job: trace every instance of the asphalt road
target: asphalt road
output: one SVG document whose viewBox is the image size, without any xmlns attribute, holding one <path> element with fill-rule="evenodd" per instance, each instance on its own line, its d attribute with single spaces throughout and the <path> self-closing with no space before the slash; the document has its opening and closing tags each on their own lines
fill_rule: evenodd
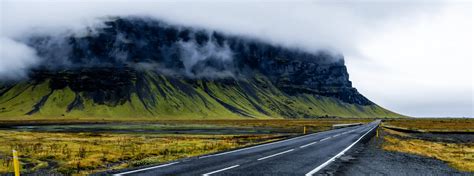
<svg viewBox="0 0 474 176">
<path fill-rule="evenodd" d="M 311 175 L 315 174 L 329 164 L 336 158 L 342 155 L 361 140 L 372 137 L 374 132 L 380 121 L 375 121 L 368 124 L 364 125 L 333 130 L 316 133 L 302 136 L 280 141 L 236 150 L 220 153 L 176 161 L 161 165 L 133 170 L 124 171 L 115 173 L 115 175 L 256 175 L 260 176 L 265 175 Z"/>
</svg>

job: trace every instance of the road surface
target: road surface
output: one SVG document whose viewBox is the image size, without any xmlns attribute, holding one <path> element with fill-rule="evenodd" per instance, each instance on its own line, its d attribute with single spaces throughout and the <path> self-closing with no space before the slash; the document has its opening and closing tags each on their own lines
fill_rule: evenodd
<svg viewBox="0 0 474 176">
<path fill-rule="evenodd" d="M 375 121 L 368 124 L 321 132 L 302 136 L 280 141 L 231 151 L 176 161 L 161 165 L 113 173 L 117 175 L 220 175 L 307 175 L 307 176 L 315 174 L 329 164 L 336 158 L 342 155 L 361 140 L 373 136 L 376 127 L 379 125 L 380 121 Z"/>
</svg>

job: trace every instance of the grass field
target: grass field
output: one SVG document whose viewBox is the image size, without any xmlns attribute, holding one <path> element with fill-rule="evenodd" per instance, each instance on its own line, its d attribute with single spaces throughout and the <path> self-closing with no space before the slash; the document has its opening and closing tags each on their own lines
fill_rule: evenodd
<svg viewBox="0 0 474 176">
<path fill-rule="evenodd" d="M 384 125 L 393 127 L 397 127 L 401 129 L 411 130 L 419 132 L 474 132 L 474 119 L 465 118 L 463 119 L 457 118 L 453 119 L 443 118 L 442 119 L 438 118 L 426 118 L 428 119 L 420 118 L 406 118 L 404 119 L 392 119 L 384 120 Z"/>
<path fill-rule="evenodd" d="M 400 119 L 398 120 L 390 120 L 383 123 L 387 128 L 382 128 L 384 133 L 384 140 L 383 149 L 390 151 L 394 151 L 419 155 L 434 158 L 445 162 L 456 169 L 467 172 L 474 172 L 474 140 L 467 139 L 457 140 L 458 136 L 455 135 L 474 135 L 474 119 Z M 442 140 L 446 138 L 450 140 Z"/>
<path fill-rule="evenodd" d="M 0 162 L 0 173 L 12 172 L 12 168 L 10 156 L 12 149 L 19 150 L 22 166 L 22 173 L 31 172 L 39 172 L 43 169 L 67 175 L 81 175 L 105 170 L 106 168 L 111 169 L 115 169 L 153 164 L 214 152 L 281 139 L 287 136 L 281 135 L 183 135 L 159 134 L 138 134 L 94 133 L 61 133 L 39 132 L 9 131 L 2 130 L 0 133 L 0 140 L 2 144 L 0 148 L 0 155 L 2 156 Z"/>
</svg>

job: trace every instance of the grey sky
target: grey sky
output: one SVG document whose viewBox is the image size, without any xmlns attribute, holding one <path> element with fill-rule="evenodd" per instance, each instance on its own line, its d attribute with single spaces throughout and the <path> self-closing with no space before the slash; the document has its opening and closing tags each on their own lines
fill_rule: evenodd
<svg viewBox="0 0 474 176">
<path fill-rule="evenodd" d="M 345 55 L 351 79 L 358 90 L 370 99 L 387 108 L 403 114 L 415 116 L 473 116 L 472 27 L 472 5 L 470 1 L 314 1 L 164 1 L 139 0 L 134 2 L 105 0 L 41 1 L 1 0 L 1 40 L 0 77 L 8 77 L 21 75 L 23 70 L 35 63 L 35 52 L 13 40 L 32 32 L 60 33 L 69 30 L 80 31 L 85 26 L 96 25 L 104 16 L 125 15 L 146 15 L 162 19 L 171 23 L 209 28 L 232 34 L 255 37 L 278 45 L 301 48 L 311 52 L 322 48 L 337 50 Z"/>
</svg>

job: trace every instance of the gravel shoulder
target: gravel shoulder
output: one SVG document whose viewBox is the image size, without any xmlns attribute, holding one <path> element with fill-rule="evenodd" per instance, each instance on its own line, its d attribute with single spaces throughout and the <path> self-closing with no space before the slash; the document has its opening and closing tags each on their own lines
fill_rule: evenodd
<svg viewBox="0 0 474 176">
<path fill-rule="evenodd" d="M 461 172 L 451 167 L 443 161 L 432 158 L 397 152 L 384 151 L 381 147 L 383 141 L 381 136 L 378 138 L 374 136 L 370 139 L 363 141 L 357 145 L 342 157 L 338 159 L 325 169 L 320 172 L 319 175 L 348 175 L 352 176 L 365 175 L 474 175 L 474 173 Z"/>
</svg>

